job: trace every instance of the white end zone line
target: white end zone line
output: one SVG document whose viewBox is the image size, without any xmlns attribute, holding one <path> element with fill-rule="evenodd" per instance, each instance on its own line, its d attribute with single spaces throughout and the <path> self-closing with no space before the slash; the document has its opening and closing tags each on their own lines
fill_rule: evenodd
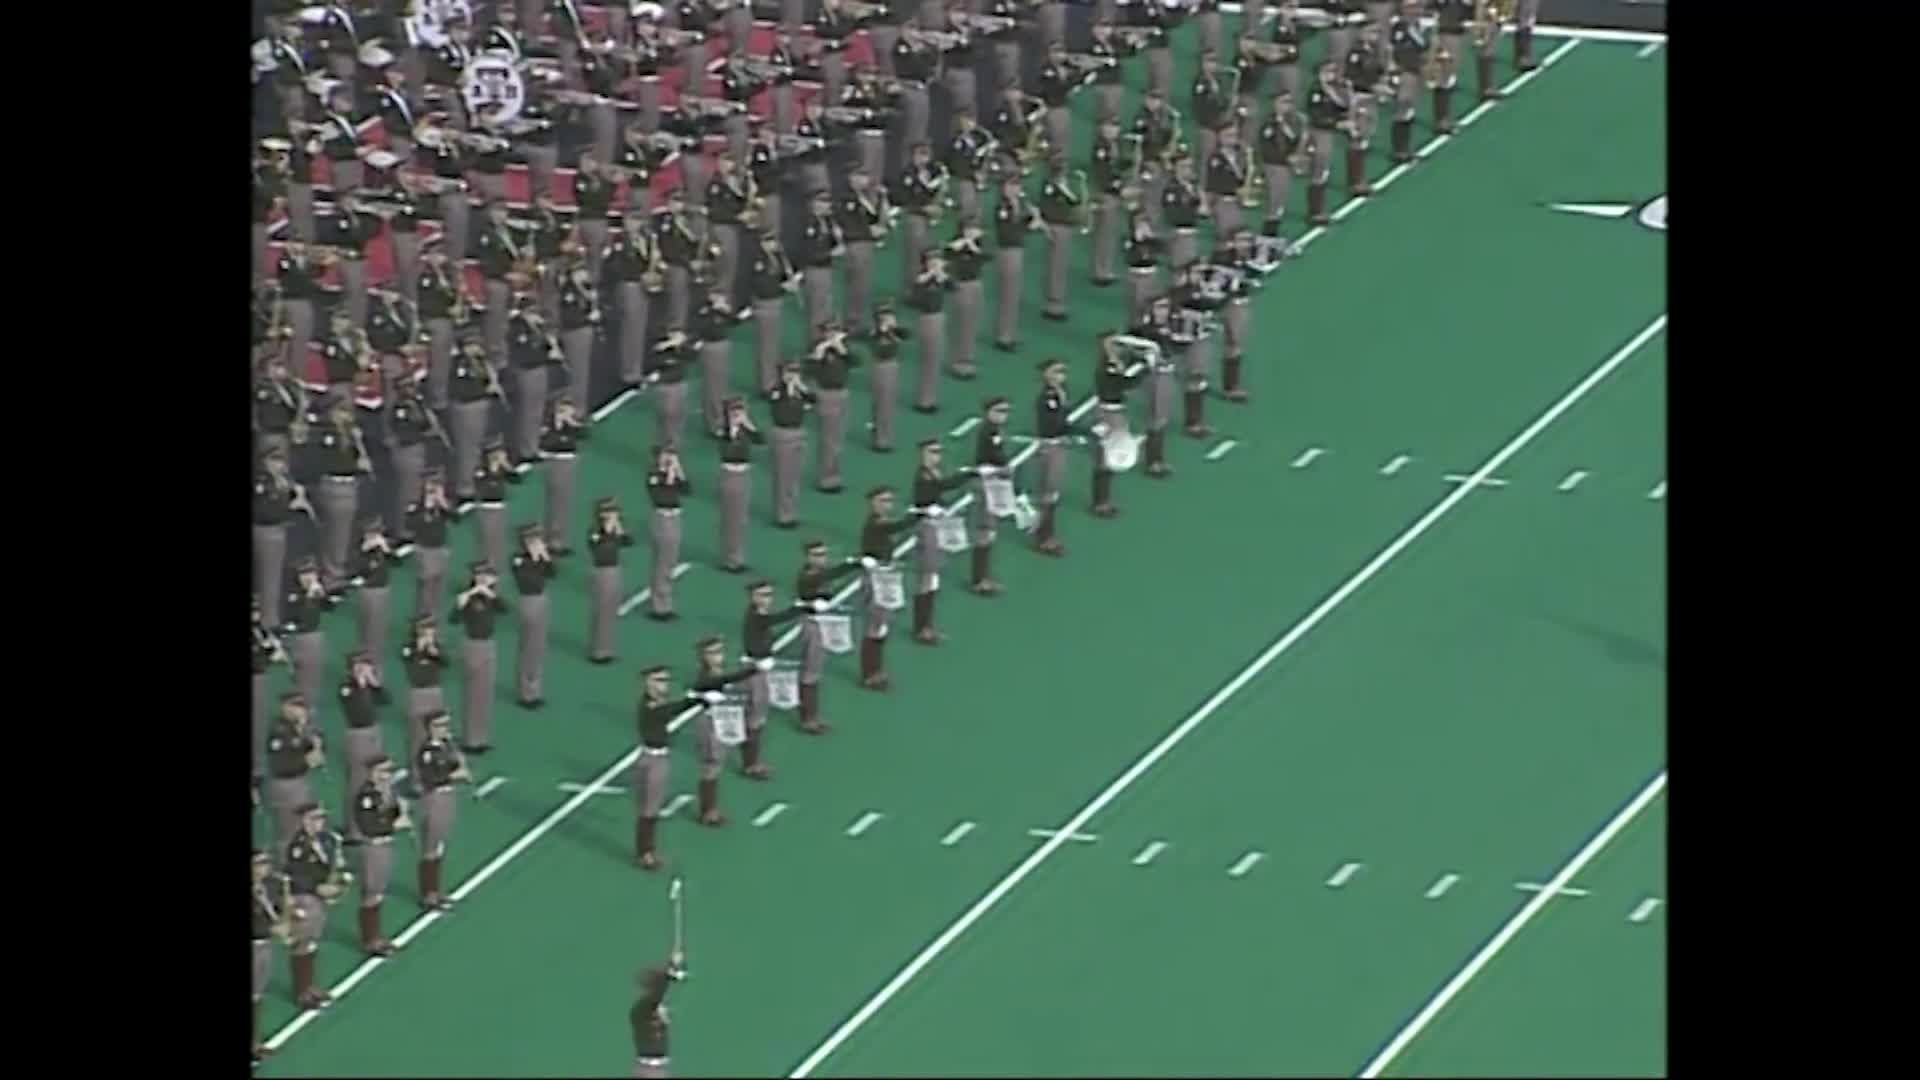
<svg viewBox="0 0 1920 1080">
<path fill-rule="evenodd" d="M 1566 864 L 1507 921 L 1357 1075 L 1363 1080 L 1378 1077 L 1492 959 L 1580 873 L 1611 841 L 1666 789 L 1667 771 L 1663 768 L 1627 805 L 1619 810 Z"/>
<path fill-rule="evenodd" d="M 1476 482 L 1457 486 L 1294 625 L 1138 759 L 1061 827 L 1061 832 L 1038 847 L 919 952 L 788 1074 L 795 1080 L 809 1076 L 917 976 L 1068 841 L 1066 834 L 1080 831 L 1222 707 L 1480 487 Z M 1473 476 L 1483 480 L 1509 461 L 1667 326 L 1668 316 L 1662 313 L 1487 459 Z"/>
</svg>

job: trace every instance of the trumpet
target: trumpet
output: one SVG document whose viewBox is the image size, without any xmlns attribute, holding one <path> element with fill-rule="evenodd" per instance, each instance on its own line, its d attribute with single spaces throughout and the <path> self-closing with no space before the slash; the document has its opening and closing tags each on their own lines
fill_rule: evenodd
<svg viewBox="0 0 1920 1080">
<path fill-rule="evenodd" d="M 793 65 L 761 58 L 744 56 L 731 58 L 724 62 L 729 66 L 753 79 L 768 82 L 791 80 L 796 76 Z"/>
<path fill-rule="evenodd" d="M 777 154 L 783 158 L 796 157 L 824 150 L 827 145 L 825 138 L 785 133 L 775 135 L 775 146 Z"/>
<path fill-rule="evenodd" d="M 1485 49 L 1499 36 L 1504 25 L 1512 21 L 1517 7 L 1517 0 L 1476 0 L 1473 19 L 1474 29 L 1474 41 L 1477 49 Z"/>
<path fill-rule="evenodd" d="M 1289 44 L 1268 42 L 1263 42 L 1253 37 L 1241 37 L 1237 47 L 1240 55 L 1250 56 L 1259 63 L 1271 65 L 1295 62 L 1297 58 L 1297 49 Z"/>
<path fill-rule="evenodd" d="M 621 98 L 611 97 L 594 93 L 569 89 L 556 89 L 549 92 L 549 97 L 558 105 L 578 107 L 589 107 L 606 105 L 618 108 L 636 110 L 641 108 L 640 103 Z"/>
<path fill-rule="evenodd" d="M 745 113 L 747 109 L 746 103 L 717 98 L 713 98 L 682 94 L 677 107 L 680 112 L 696 119 L 722 118 Z"/>
<path fill-rule="evenodd" d="M 678 49 L 691 45 L 704 43 L 707 39 L 707 35 L 701 31 L 664 28 L 658 32 L 657 40 L 667 48 Z"/>
<path fill-rule="evenodd" d="M 959 236 L 943 245 L 943 250 L 956 255 L 963 254 L 980 257 L 985 255 L 981 245 L 981 235 L 978 229 L 969 227 Z"/>
<path fill-rule="evenodd" d="M 880 114 L 879 110 L 869 107 L 841 105 L 833 105 L 822 108 L 822 115 L 828 122 L 847 127 L 853 127 L 871 123 L 878 119 Z"/>
<path fill-rule="evenodd" d="M 292 924 L 296 916 L 293 900 L 291 877 L 283 872 L 270 875 L 260 887 L 260 896 L 265 906 L 274 916 L 270 931 L 274 940 L 283 944 L 290 942 L 292 934 Z M 278 903 L 269 894 L 269 890 L 278 892 Z"/>
<path fill-rule="evenodd" d="M 1259 208 L 1265 203 L 1265 172 L 1256 165 L 1254 151 L 1250 145 L 1243 149 L 1243 177 L 1237 193 L 1238 201 L 1242 207 L 1250 210 Z"/>
<path fill-rule="evenodd" d="M 1132 50 L 1136 51 L 1157 45 L 1163 37 L 1159 29 L 1148 27 L 1116 27 L 1113 32 L 1115 38 Z"/>
<path fill-rule="evenodd" d="M 917 50 L 934 49 L 944 52 L 953 51 L 962 47 L 969 43 L 969 36 L 965 32 L 955 31 L 927 30 L 904 26 L 900 30 L 900 37 Z"/>
<path fill-rule="evenodd" d="M 1066 64 L 1083 78 L 1118 65 L 1118 61 L 1114 57 L 1080 53 L 1067 53 Z"/>
<path fill-rule="evenodd" d="M 886 5 L 875 3 L 866 3 L 859 0 L 843 0 L 839 9 L 850 18 L 857 22 L 869 21 L 885 14 L 887 10 Z"/>
<path fill-rule="evenodd" d="M 1435 33 L 1422 65 L 1422 75 L 1428 85 L 1437 86 L 1441 84 L 1452 65 L 1454 59 L 1450 50 L 1440 40 L 1439 34 Z"/>
<path fill-rule="evenodd" d="M 962 12 L 955 12 L 955 23 L 965 28 L 965 32 L 977 36 L 991 36 L 1002 33 L 1017 26 L 1017 20 L 1010 17 L 974 14 Z"/>
<path fill-rule="evenodd" d="M 329 830 L 320 836 L 329 866 L 327 878 L 316 886 L 316 892 L 322 900 L 330 905 L 339 899 L 354 878 L 346 866 L 344 839 L 340 833 Z"/>
</svg>

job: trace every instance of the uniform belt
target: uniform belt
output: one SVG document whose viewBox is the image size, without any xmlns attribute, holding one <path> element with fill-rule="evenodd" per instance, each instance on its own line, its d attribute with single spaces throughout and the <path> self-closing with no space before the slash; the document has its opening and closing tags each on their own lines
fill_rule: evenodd
<svg viewBox="0 0 1920 1080">
<path fill-rule="evenodd" d="M 683 508 L 675 507 L 657 506 L 653 508 L 655 513 L 673 516 L 678 516 Z"/>
<path fill-rule="evenodd" d="M 507 503 L 503 500 L 481 500 L 476 504 L 482 508 L 504 508 Z"/>
<path fill-rule="evenodd" d="M 641 756 L 667 756 L 670 752 L 670 748 L 665 746 L 655 747 L 643 745 L 640 749 Z"/>
<path fill-rule="evenodd" d="M 748 471 L 751 466 L 751 462 L 724 462 L 720 463 L 723 470 L 734 472 L 741 472 Z"/>
<path fill-rule="evenodd" d="M 666 1057 L 636 1057 L 636 1064 L 651 1067 L 663 1067 L 667 1065 L 670 1060 Z"/>
<path fill-rule="evenodd" d="M 334 474 L 326 474 L 325 480 L 333 482 L 354 482 L 357 478 L 357 474 L 340 475 Z"/>
<path fill-rule="evenodd" d="M 384 836 L 367 836 L 363 837 L 366 844 L 373 846 L 387 846 L 393 843 L 394 837 L 390 835 Z"/>
<path fill-rule="evenodd" d="M 454 790 L 454 785 L 450 783 L 434 785 L 428 788 L 429 793 L 438 794 L 438 793 L 451 792 Z"/>
<path fill-rule="evenodd" d="M 578 454 L 574 451 L 548 451 L 543 455 L 549 459 L 570 460 L 576 458 Z"/>
</svg>

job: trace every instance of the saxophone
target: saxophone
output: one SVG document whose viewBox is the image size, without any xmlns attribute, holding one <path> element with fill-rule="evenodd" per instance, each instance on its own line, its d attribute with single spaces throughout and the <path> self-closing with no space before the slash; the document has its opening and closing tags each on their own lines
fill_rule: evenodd
<svg viewBox="0 0 1920 1080">
<path fill-rule="evenodd" d="M 1251 210 L 1260 208 L 1265 203 L 1265 171 L 1257 167 L 1252 146 L 1246 146 L 1243 150 L 1242 179 L 1237 192 L 1238 201 L 1242 207 Z"/>
</svg>

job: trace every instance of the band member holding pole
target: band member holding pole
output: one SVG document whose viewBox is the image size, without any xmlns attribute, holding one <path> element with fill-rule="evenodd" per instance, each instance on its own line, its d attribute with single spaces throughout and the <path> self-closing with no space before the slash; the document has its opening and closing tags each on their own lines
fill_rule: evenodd
<svg viewBox="0 0 1920 1080">
<path fill-rule="evenodd" d="M 637 543 L 625 528 L 617 498 L 610 496 L 599 499 L 595 506 L 595 524 L 587 536 L 592 568 L 589 640 L 589 661 L 601 665 L 613 662 L 617 653 L 616 622 L 623 592 L 623 577 L 620 563 L 622 550 Z"/>
<path fill-rule="evenodd" d="M 386 957 L 394 954 L 397 948 L 382 934 L 382 907 L 392 878 L 393 846 L 396 832 L 412 828 L 412 824 L 394 787 L 394 768 L 391 757 L 379 753 L 367 762 L 367 777 L 349 801 L 350 834 L 359 836 L 361 859 L 359 925 L 361 948 L 368 955 Z"/>
<path fill-rule="evenodd" d="M 421 819 L 419 836 L 418 889 L 423 910 L 451 911 L 454 902 L 442 891 L 442 872 L 447 847 L 457 814 L 454 784 L 473 780 L 465 759 L 453 742 L 450 716 L 444 711 L 438 711 L 426 718 L 426 738 L 414 760 L 414 771 L 421 794 L 419 805 Z"/>
<path fill-rule="evenodd" d="M 807 734 L 825 734 L 831 726 L 820 717 L 820 684 L 824 671 L 827 649 L 828 619 L 837 621 L 836 634 L 848 628 L 848 616 L 828 611 L 838 582 L 861 569 L 860 559 L 849 558 L 836 563 L 829 563 L 827 543 L 814 539 L 804 548 L 805 560 L 796 583 L 796 601 L 808 614 L 802 628 L 802 655 L 799 677 L 800 729 Z M 845 646 L 835 645 L 837 651 L 845 651 Z"/>
<path fill-rule="evenodd" d="M 454 612 L 463 626 L 462 667 L 463 748 L 467 753 L 484 754 L 490 751 L 492 708 L 497 666 L 497 643 L 494 639 L 497 617 L 508 609 L 499 592 L 498 574 L 491 562 L 482 558 L 470 564 L 470 583 L 455 597 Z"/>
<path fill-rule="evenodd" d="M 648 969 L 641 974 L 641 995 L 630 1011 L 630 1023 L 636 1055 L 634 1077 L 640 1080 L 663 1080 L 668 1074 L 668 1022 L 664 999 L 671 984 L 684 976 L 684 957 L 676 950 L 665 965 Z"/>
<path fill-rule="evenodd" d="M 650 524 L 651 564 L 648 617 L 664 623 L 676 618 L 673 599 L 673 569 L 677 565 L 680 551 L 682 500 L 691 493 L 691 486 L 675 448 L 663 445 L 654 448 L 654 465 L 647 477 L 647 491 L 652 510 Z"/>
</svg>

